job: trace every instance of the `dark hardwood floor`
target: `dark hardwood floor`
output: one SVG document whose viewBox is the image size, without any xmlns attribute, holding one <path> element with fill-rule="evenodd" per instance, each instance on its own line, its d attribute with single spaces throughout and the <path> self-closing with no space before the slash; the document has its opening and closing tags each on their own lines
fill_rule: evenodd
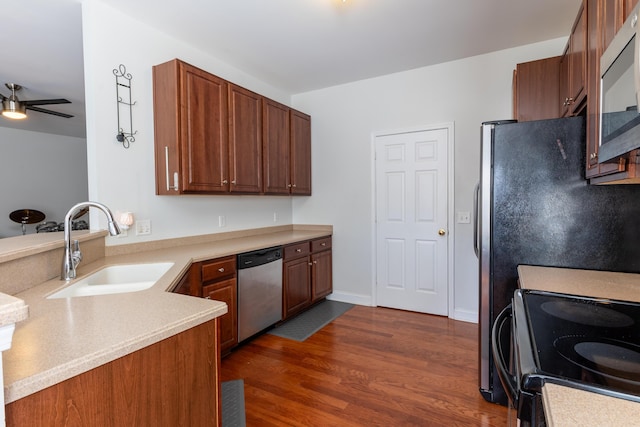
<svg viewBox="0 0 640 427">
<path fill-rule="evenodd" d="M 221 381 L 244 379 L 245 403 L 247 426 L 507 426 L 507 408 L 484 401 L 477 388 L 477 353 L 478 325 L 452 320 L 447 318 L 391 309 L 356 306 L 302 343 L 265 334 L 242 346 L 222 360 Z"/>
</svg>

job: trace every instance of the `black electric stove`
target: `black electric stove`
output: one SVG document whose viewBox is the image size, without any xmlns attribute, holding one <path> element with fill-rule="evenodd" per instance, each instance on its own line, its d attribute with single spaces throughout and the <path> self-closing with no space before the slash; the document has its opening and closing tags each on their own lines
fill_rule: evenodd
<svg viewBox="0 0 640 427">
<path fill-rule="evenodd" d="M 520 290 L 514 296 L 515 338 L 518 345 L 520 388 L 531 391 L 539 391 L 544 382 L 551 382 L 640 402 L 640 304 L 636 303 L 574 296 L 547 292 Z"/>
<path fill-rule="evenodd" d="M 542 386 L 546 383 L 553 383 L 634 401 L 640 402 L 640 303 L 593 298 L 530 290 L 516 290 L 514 296 L 512 306 L 506 308 L 497 318 L 493 330 L 493 348 L 499 375 L 512 405 L 516 410 L 522 426 L 545 426 L 541 397 Z"/>
</svg>

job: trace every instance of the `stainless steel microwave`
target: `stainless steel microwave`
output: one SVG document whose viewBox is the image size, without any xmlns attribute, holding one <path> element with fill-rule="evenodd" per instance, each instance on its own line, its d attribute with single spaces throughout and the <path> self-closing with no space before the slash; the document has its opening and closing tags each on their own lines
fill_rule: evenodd
<svg viewBox="0 0 640 427">
<path fill-rule="evenodd" d="M 638 112 L 638 98 L 640 94 L 640 43 L 638 19 L 639 7 L 636 7 L 609 45 L 601 57 L 600 66 L 600 120 L 599 163 L 614 159 L 632 150 L 640 148 L 640 116 Z"/>
</svg>

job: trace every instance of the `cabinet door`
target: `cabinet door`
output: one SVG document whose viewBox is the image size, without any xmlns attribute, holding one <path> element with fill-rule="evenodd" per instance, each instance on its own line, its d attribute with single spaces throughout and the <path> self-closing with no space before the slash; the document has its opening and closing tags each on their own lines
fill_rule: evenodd
<svg viewBox="0 0 640 427">
<path fill-rule="evenodd" d="M 284 290 L 283 299 L 283 318 L 285 319 L 307 307 L 311 302 L 310 269 L 310 264 L 309 257 L 304 257 L 283 263 L 283 284 Z"/>
<path fill-rule="evenodd" d="M 312 266 L 312 300 L 315 301 L 326 296 L 332 292 L 332 252 L 329 250 L 311 254 Z"/>
<path fill-rule="evenodd" d="M 227 115 L 227 84 L 224 80 L 184 63 L 181 63 L 181 136 L 182 190 L 186 192 L 228 192 Z"/>
<path fill-rule="evenodd" d="M 291 186 L 291 194 L 304 195 L 311 195 L 311 117 L 305 114 L 291 109 Z"/>
<path fill-rule="evenodd" d="M 229 83 L 229 151 L 230 173 L 230 191 L 236 193 L 260 193 L 262 189 L 262 97 L 257 94 L 235 85 Z"/>
<path fill-rule="evenodd" d="M 263 101 L 263 172 L 264 194 L 290 194 L 290 128 L 289 107 L 265 98 Z"/>
<path fill-rule="evenodd" d="M 584 88 L 586 80 L 586 15 L 584 7 L 582 7 L 577 20 L 570 37 L 570 44 L 569 59 L 570 63 L 569 96 L 572 103 L 571 109 L 573 114 L 577 113 L 576 108 L 578 108 L 584 95 Z"/>
<path fill-rule="evenodd" d="M 227 352 L 236 345 L 238 341 L 237 329 L 237 286 L 236 279 L 234 278 L 203 287 L 203 297 L 209 299 L 225 302 L 228 307 L 228 312 L 219 318 L 219 331 L 221 351 L 223 354 Z"/>
<path fill-rule="evenodd" d="M 557 100 L 559 91 L 559 78 L 560 56 L 518 64 L 516 70 L 515 88 L 516 92 L 514 109 L 517 121 L 527 121 L 556 118 L 560 117 L 560 112 Z"/>
</svg>

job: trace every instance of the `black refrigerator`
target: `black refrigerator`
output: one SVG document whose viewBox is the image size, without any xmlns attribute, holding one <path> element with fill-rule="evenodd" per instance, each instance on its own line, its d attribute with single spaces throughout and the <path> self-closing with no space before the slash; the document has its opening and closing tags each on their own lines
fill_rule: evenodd
<svg viewBox="0 0 640 427">
<path fill-rule="evenodd" d="M 517 266 L 521 264 L 640 273 L 640 185 L 590 185 L 585 179 L 585 123 L 583 117 L 568 118 L 517 123 L 512 121 L 488 122 L 481 125 L 481 173 L 475 196 L 474 246 L 479 259 L 479 362 L 480 392 L 487 401 L 506 404 L 507 400 L 496 372 L 490 345 L 491 327 L 495 318 L 510 302 L 517 285 Z"/>
</svg>

